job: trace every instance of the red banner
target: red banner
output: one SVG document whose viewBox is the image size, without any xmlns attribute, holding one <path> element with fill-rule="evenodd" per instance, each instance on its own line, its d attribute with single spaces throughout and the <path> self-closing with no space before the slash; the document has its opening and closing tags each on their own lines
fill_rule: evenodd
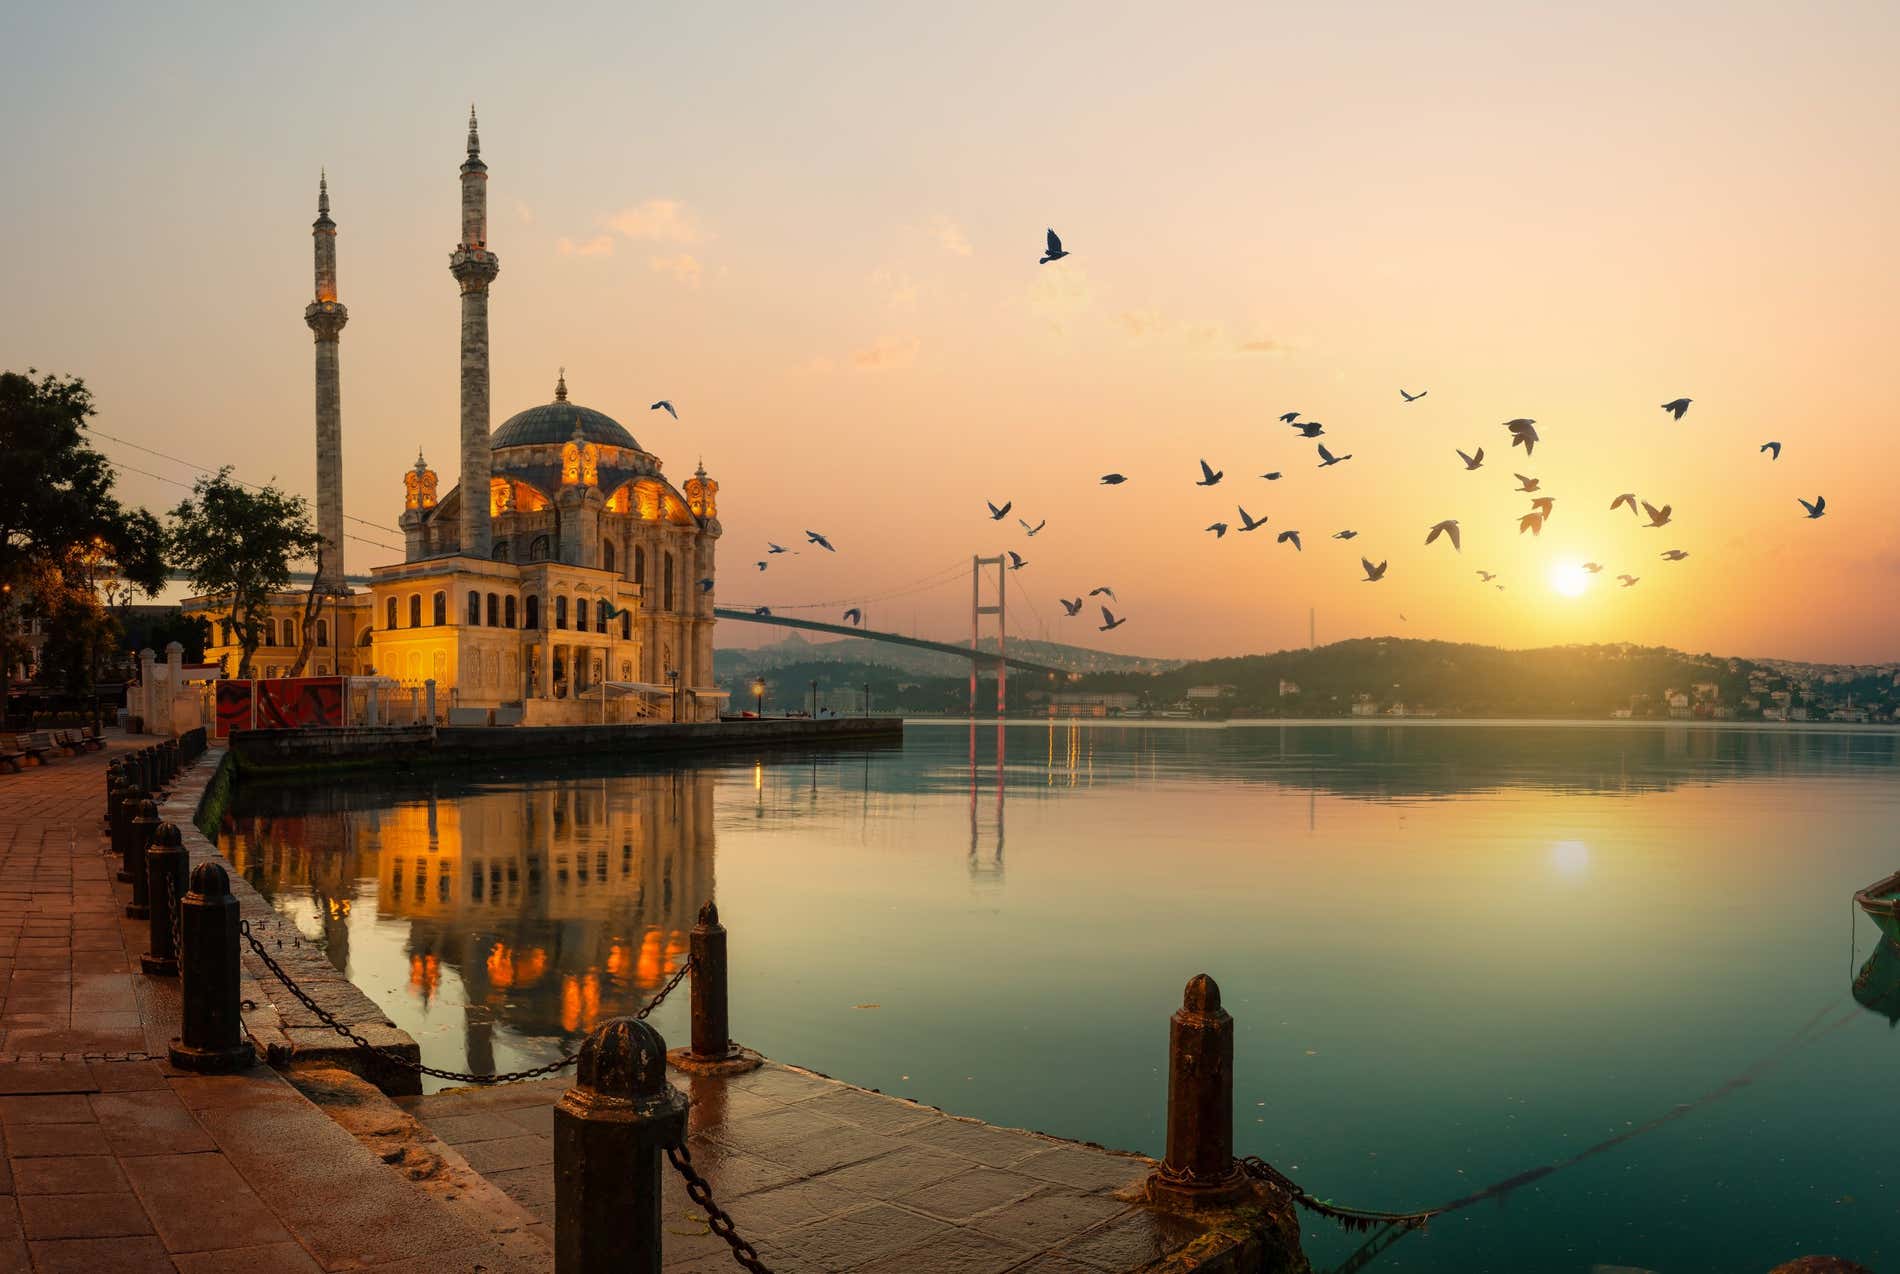
<svg viewBox="0 0 1900 1274">
<path fill-rule="evenodd" d="M 344 678 L 331 677 L 276 678 L 257 681 L 256 726 L 262 728 L 341 727 L 344 723 Z"/>
<path fill-rule="evenodd" d="M 233 730 L 252 728 L 253 681 L 249 680 L 221 679 L 214 683 L 216 700 L 215 737 L 224 738 Z"/>
</svg>

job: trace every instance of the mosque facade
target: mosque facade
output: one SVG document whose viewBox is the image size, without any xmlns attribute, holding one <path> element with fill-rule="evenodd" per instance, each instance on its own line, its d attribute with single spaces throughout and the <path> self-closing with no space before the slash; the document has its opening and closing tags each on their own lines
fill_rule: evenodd
<svg viewBox="0 0 1900 1274">
<path fill-rule="evenodd" d="M 709 719 L 724 700 L 712 681 L 718 485 L 701 467 L 678 488 L 665 475 L 661 461 L 610 415 L 570 400 L 563 369 L 549 402 L 522 410 L 490 429 L 488 299 L 500 265 L 487 240 L 487 172 L 472 108 L 461 182 L 461 235 L 449 258 L 460 295 L 459 483 L 446 491 L 422 454 L 402 477 L 403 561 L 372 568 L 367 592 L 345 583 L 341 479 L 340 338 L 348 316 L 337 290 L 336 231 L 324 181 L 315 224 L 315 294 L 304 314 L 316 343 L 317 526 L 324 543 L 314 594 L 292 590 L 273 596 L 265 644 L 253 654 L 253 676 L 285 675 L 294 664 L 307 623 L 317 644 L 303 674 L 373 676 L 405 689 L 434 682 L 438 707 L 485 710 L 532 724 L 601 721 L 611 697 L 618 720 L 630 715 Z M 212 623 L 207 657 L 235 673 L 240 654 L 228 615 L 204 598 L 185 605 Z"/>
</svg>

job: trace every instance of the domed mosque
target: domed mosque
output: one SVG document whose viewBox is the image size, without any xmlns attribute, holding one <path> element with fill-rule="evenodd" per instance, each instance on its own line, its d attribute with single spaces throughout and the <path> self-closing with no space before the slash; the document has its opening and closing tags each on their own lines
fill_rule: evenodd
<svg viewBox="0 0 1900 1274">
<path fill-rule="evenodd" d="M 312 613 L 301 590 L 274 596 L 266 643 L 254 654 L 254 676 L 287 673 L 304 622 L 318 625 L 309 673 L 375 676 L 408 688 L 434 684 L 438 711 L 452 720 L 563 724 L 646 718 L 714 719 L 725 696 L 713 685 L 713 609 L 718 485 L 701 468 L 678 489 L 665 476 L 661 461 L 612 416 L 570 400 L 563 368 L 549 402 L 515 413 L 490 434 L 488 294 L 500 266 L 486 239 L 486 170 L 472 108 L 461 180 L 462 235 L 449 260 L 461 295 L 460 482 L 438 497 L 439 477 L 421 454 L 404 477 L 404 561 L 371 569 L 369 594 L 351 591 L 343 573 L 339 348 L 347 311 L 337 298 L 335 240 L 326 183 L 321 183 L 315 235 L 316 295 L 304 315 L 316 338 L 318 529 L 325 543 L 316 578 L 325 602 Z M 214 624 L 207 656 L 237 667 L 229 618 L 198 607 Z"/>
</svg>

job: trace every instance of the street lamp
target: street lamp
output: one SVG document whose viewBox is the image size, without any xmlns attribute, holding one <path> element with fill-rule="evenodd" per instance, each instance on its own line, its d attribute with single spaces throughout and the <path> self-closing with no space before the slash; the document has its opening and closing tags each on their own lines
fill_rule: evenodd
<svg viewBox="0 0 1900 1274">
<path fill-rule="evenodd" d="M 755 696 L 757 706 L 755 715 L 763 717 L 763 701 L 766 688 L 766 684 L 762 678 L 757 678 L 753 683 L 751 688 Z"/>
</svg>

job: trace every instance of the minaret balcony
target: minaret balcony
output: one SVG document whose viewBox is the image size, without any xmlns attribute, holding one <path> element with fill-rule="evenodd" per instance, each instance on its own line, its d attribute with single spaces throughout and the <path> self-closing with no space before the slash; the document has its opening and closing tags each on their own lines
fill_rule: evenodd
<svg viewBox="0 0 1900 1274">
<path fill-rule="evenodd" d="M 499 263 L 496 255 L 484 248 L 462 245 L 451 252 L 450 265 L 451 273 L 462 285 L 464 290 L 484 290 L 499 272 Z"/>
<path fill-rule="evenodd" d="M 336 300 L 317 300 L 306 305 L 305 320 L 319 340 L 336 340 L 348 317 L 347 308 Z"/>
</svg>

